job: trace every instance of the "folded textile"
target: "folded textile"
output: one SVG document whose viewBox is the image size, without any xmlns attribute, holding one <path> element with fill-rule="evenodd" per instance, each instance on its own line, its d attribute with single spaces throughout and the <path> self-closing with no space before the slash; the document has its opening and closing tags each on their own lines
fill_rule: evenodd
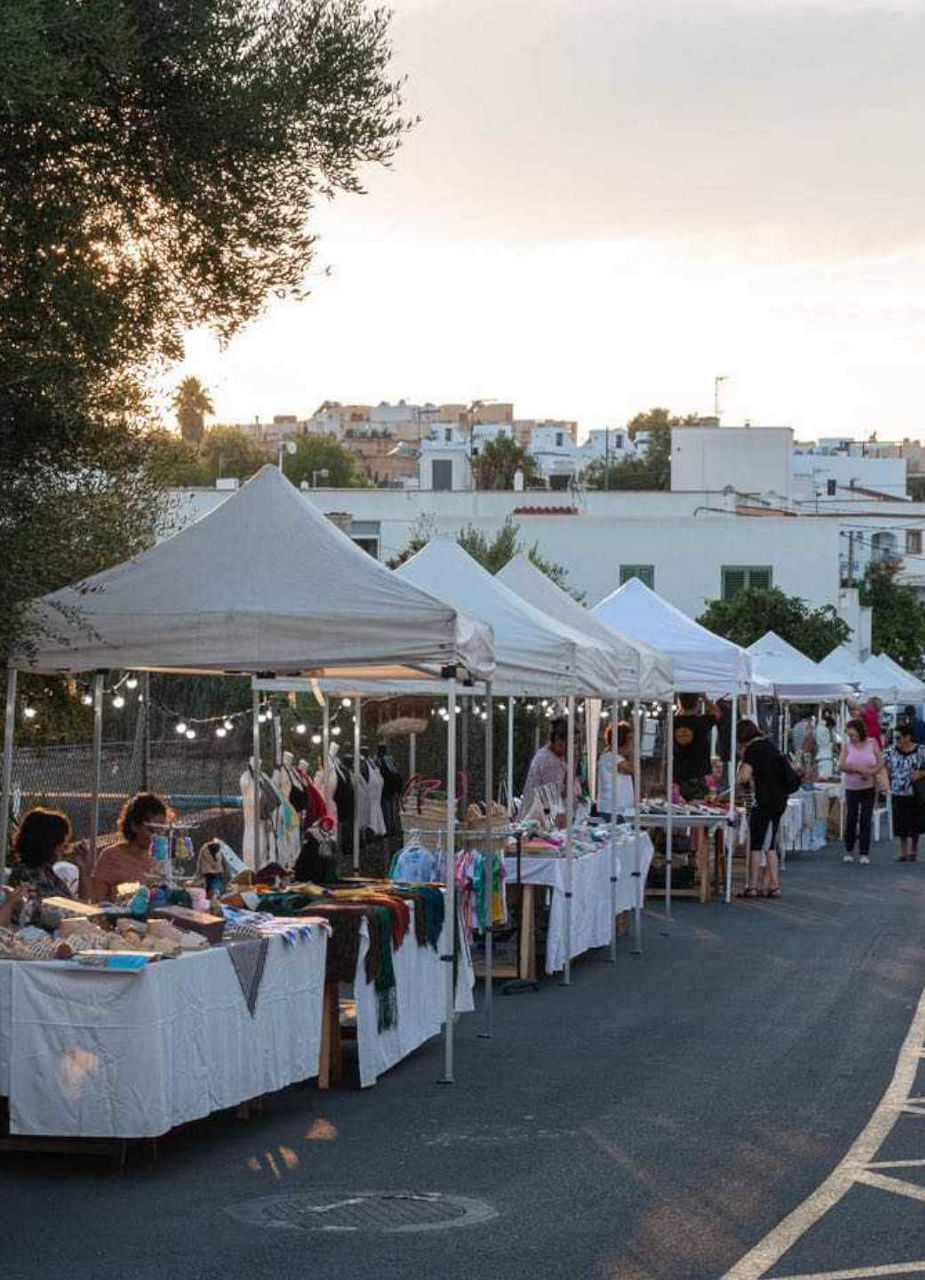
<svg viewBox="0 0 925 1280">
<path fill-rule="evenodd" d="M 267 953 L 269 946 L 269 937 L 238 941 L 227 947 L 227 951 L 236 975 L 250 1015 L 254 1016 L 260 988 L 265 970 Z"/>
</svg>

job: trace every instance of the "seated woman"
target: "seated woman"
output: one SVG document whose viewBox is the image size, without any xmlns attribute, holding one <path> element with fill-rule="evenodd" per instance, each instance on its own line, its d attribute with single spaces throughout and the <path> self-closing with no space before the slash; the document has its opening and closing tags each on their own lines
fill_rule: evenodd
<svg viewBox="0 0 925 1280">
<path fill-rule="evenodd" d="M 633 752 L 633 737 L 631 725 L 624 720 L 617 723 L 617 778 L 616 807 L 614 811 L 613 785 L 612 725 L 608 724 L 605 729 L 605 751 L 598 761 L 598 778 L 597 805 L 600 816 L 609 821 L 613 813 L 623 815 L 634 811 L 635 805 L 632 758 Z"/>
<path fill-rule="evenodd" d="M 92 902 L 113 901 L 119 884 L 143 882 L 157 877 L 158 869 L 151 852 L 156 826 L 167 822 L 168 812 L 165 802 L 154 793 L 141 793 L 125 803 L 119 817 L 118 825 L 122 840 L 102 853 L 98 859 L 91 878 L 90 897 Z"/>
<path fill-rule="evenodd" d="M 34 913 L 29 907 L 47 897 L 81 897 L 81 889 L 86 890 L 86 863 L 88 851 L 85 841 L 71 846 L 72 828 L 66 814 L 38 806 L 27 813 L 20 824 L 13 842 L 13 859 L 9 880 L 12 891 L 0 906 L 0 926 L 9 927 L 18 913 L 20 925 L 28 923 Z M 67 858 L 74 860 L 78 874 L 78 893 L 72 893 L 69 883 L 55 870 L 55 864 Z"/>
</svg>

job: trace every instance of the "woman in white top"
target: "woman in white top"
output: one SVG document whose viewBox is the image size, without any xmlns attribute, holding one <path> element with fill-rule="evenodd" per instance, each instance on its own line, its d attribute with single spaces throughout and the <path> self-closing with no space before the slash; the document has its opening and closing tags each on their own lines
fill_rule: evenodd
<svg viewBox="0 0 925 1280">
<path fill-rule="evenodd" d="M 600 816 L 609 820 L 613 813 L 623 815 L 633 812 L 635 805 L 632 759 L 633 749 L 633 737 L 631 724 L 621 720 L 617 725 L 617 790 L 615 811 L 613 805 L 613 779 L 612 726 L 608 724 L 605 730 L 605 750 L 598 762 L 597 806 Z"/>
<path fill-rule="evenodd" d="M 834 773 L 836 739 L 834 718 L 829 711 L 824 711 L 815 730 L 816 756 L 816 768 L 817 776 L 821 779 L 830 779 Z"/>
</svg>

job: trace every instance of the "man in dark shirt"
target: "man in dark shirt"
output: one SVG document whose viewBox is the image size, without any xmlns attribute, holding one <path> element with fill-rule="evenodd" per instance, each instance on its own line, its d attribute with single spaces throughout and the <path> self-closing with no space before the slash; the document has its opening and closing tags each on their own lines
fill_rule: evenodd
<svg viewBox="0 0 925 1280">
<path fill-rule="evenodd" d="M 674 778 L 684 799 L 701 799 L 707 792 L 705 778 L 711 771 L 711 733 L 717 722 L 716 708 L 706 701 L 706 714 L 698 711 L 701 695 L 694 693 L 679 694 L 680 713 L 675 716 L 673 744 L 674 760 Z"/>
</svg>

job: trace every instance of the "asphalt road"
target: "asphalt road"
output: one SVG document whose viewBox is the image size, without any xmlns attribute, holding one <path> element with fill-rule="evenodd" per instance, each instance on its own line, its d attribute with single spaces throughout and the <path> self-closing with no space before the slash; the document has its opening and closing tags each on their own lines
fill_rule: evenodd
<svg viewBox="0 0 925 1280">
<path fill-rule="evenodd" d="M 623 939 L 615 967 L 598 954 L 575 964 L 571 989 L 549 984 L 536 994 L 497 998 L 494 1040 L 479 1039 L 480 1013 L 459 1022 L 457 1084 L 440 1086 L 441 1048 L 435 1041 L 363 1093 L 301 1086 L 270 1099 L 263 1114 L 245 1123 L 225 1114 L 165 1139 L 155 1162 L 136 1154 L 122 1177 L 98 1160 L 31 1155 L 0 1157 L 0 1276 L 13 1280 L 63 1273 L 70 1280 L 126 1275 L 135 1280 L 327 1277 L 472 1279 L 717 1280 L 827 1177 L 865 1126 L 889 1083 L 925 983 L 925 865 L 897 865 L 885 843 L 869 868 L 841 865 L 837 849 L 791 861 L 782 900 L 733 905 L 678 903 L 671 937 L 653 914 L 647 918 L 646 954 L 635 958 Z M 800 1275 L 925 1258 L 925 1202 L 859 1186 L 804 1236 L 768 1275 Z M 477 1225 L 403 1233 L 285 1230 L 247 1221 L 263 1197 L 303 1195 L 330 1206 L 365 1191 L 434 1193 L 475 1199 L 495 1215 Z M 925 1119 L 908 1116 L 889 1141 L 909 1160 L 925 1156 Z M 925 1169 L 909 1174 L 925 1188 Z"/>
</svg>

